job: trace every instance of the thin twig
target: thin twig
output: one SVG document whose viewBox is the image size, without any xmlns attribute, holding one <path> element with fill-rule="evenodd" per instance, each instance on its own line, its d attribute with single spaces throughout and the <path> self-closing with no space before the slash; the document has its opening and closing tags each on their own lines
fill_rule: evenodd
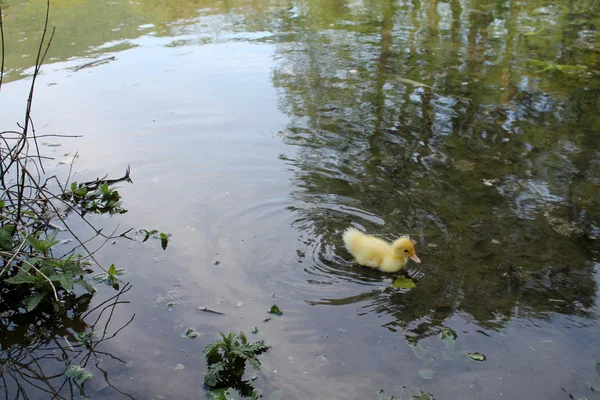
<svg viewBox="0 0 600 400">
<path fill-rule="evenodd" d="M 1 48 L 0 57 L 0 90 L 1 92 L 2 83 L 4 75 L 5 53 L 5 45 L 4 34 L 3 21 L 2 10 L 2 6 L 0 3 L 0 44 Z"/>
</svg>

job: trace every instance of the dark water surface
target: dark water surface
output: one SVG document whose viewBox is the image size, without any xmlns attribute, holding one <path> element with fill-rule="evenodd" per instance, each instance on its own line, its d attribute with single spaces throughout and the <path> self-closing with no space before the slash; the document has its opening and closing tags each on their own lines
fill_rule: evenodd
<svg viewBox="0 0 600 400">
<path fill-rule="evenodd" d="M 80 181 L 105 174 L 119 176 L 130 163 L 134 185 L 121 184 L 127 215 L 94 220 L 105 227 L 157 228 L 174 234 L 165 253 L 156 242 L 141 244 L 122 240 L 102 250 L 101 260 L 127 269 L 131 287 L 111 319 L 112 333 L 136 314 L 132 322 L 101 347 L 109 356 L 94 357 L 93 377 L 84 385 L 89 398 L 184 399 L 203 398 L 204 346 L 221 332 L 242 331 L 271 345 L 255 384 L 267 398 L 282 389 L 284 399 L 385 399 L 427 392 L 439 399 L 540 399 L 599 398 L 600 340 L 598 305 L 600 212 L 600 4 L 597 0 L 552 1 L 334 1 L 56 0 L 50 14 L 57 31 L 37 89 L 33 116 L 39 132 L 84 136 L 79 139 L 56 139 L 61 147 L 44 147 L 44 153 L 60 160 L 65 153 L 80 151 L 74 168 Z M 2 130 L 21 119 L 46 2 L 1 0 L 4 17 L 7 71 L 0 98 Z M 415 241 L 422 264 L 409 263 L 406 270 L 418 287 L 408 290 L 390 288 L 394 277 L 352 266 L 341 241 L 341 232 L 352 224 L 390 239 L 408 232 Z M 66 361 L 57 356 L 43 360 L 19 395 L 7 372 L 1 385 L 8 398 L 51 398 L 33 383 L 59 388 Z M 113 55 L 115 60 L 75 72 L 73 67 Z M 93 306 L 116 294 L 110 288 L 99 287 Z M 271 304 L 277 304 L 285 314 L 263 323 Z M 481 352 L 488 358 L 481 364 L 467 359 L 466 352 Z M 456 333 L 455 344 L 439 340 L 443 328 Z M 201 333 L 195 340 L 181 337 L 188 326 Z M 66 174 L 69 166 L 50 161 L 58 174 Z M 19 345 L 4 341 L 3 357 Z M 81 398 L 63 386 L 60 396 Z M 218 315 L 198 311 L 204 306 L 226 314 Z M 435 371 L 433 379 L 421 378 L 424 369 Z"/>
</svg>

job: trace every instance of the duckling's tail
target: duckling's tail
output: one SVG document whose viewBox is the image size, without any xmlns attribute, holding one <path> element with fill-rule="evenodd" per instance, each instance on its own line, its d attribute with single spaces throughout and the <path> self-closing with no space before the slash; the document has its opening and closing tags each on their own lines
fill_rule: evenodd
<svg viewBox="0 0 600 400">
<path fill-rule="evenodd" d="M 357 244 L 366 235 L 355 228 L 351 227 L 344 232 L 343 236 L 343 240 L 348 251 L 353 254 Z"/>
</svg>

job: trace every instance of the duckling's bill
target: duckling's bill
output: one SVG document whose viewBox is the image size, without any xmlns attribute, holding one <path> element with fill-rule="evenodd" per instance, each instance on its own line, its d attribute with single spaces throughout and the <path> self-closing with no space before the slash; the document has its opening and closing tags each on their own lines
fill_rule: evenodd
<svg viewBox="0 0 600 400">
<path fill-rule="evenodd" d="M 415 254 L 409 257 L 412 261 L 413 261 L 418 264 L 422 262 L 421 261 L 419 257 Z"/>
</svg>

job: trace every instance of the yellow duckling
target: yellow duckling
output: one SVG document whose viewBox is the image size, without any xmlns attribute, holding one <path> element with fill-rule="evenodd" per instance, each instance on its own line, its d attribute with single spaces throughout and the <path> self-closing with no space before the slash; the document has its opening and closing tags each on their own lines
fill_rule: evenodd
<svg viewBox="0 0 600 400">
<path fill-rule="evenodd" d="M 369 235 L 363 233 L 356 229 L 351 227 L 346 230 L 343 235 L 343 239 L 346 247 L 360 265 L 376 268 L 384 272 L 397 272 L 407 264 L 409 258 L 415 262 L 420 264 L 421 260 L 417 257 L 414 246 L 411 240 L 407 238 L 400 238 L 394 241 L 391 245 L 382 239 Z"/>
</svg>

